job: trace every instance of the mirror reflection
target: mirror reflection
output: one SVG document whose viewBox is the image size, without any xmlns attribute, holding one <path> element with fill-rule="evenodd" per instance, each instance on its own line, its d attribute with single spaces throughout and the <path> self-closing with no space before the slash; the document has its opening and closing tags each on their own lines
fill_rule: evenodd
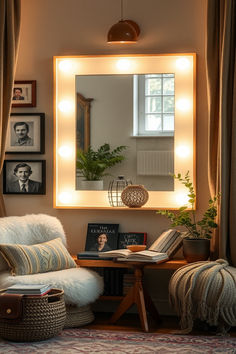
<svg viewBox="0 0 236 354">
<path fill-rule="evenodd" d="M 104 171 L 110 175 L 103 177 L 103 186 L 94 188 L 107 190 L 110 181 L 121 175 L 134 184 L 141 184 L 151 191 L 174 191 L 174 185 L 173 179 L 169 174 L 174 172 L 174 138 L 175 104 L 175 75 L 171 73 L 155 74 L 143 75 L 76 75 L 76 86 L 77 109 L 76 118 L 76 151 L 82 150 L 87 151 L 89 147 L 94 151 L 98 151 L 105 144 L 109 144 L 111 152 L 122 146 L 126 146 L 126 150 L 122 148 L 121 155 L 125 158 Z M 78 168 L 77 167 L 76 178 L 76 189 L 90 189 L 83 184 Z"/>
</svg>

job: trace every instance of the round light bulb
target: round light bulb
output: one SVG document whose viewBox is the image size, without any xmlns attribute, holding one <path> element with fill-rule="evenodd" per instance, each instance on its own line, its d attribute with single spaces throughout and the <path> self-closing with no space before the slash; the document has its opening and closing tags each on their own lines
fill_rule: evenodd
<svg viewBox="0 0 236 354">
<path fill-rule="evenodd" d="M 176 196 L 176 202 L 177 202 L 179 206 L 188 206 L 189 203 L 188 202 L 189 198 L 187 194 L 183 192 L 184 193 L 178 193 Z"/>
<path fill-rule="evenodd" d="M 60 60 L 59 67 L 60 71 L 65 72 L 70 72 L 72 69 L 72 62 L 69 60 L 62 60 L 61 62 Z"/>
<path fill-rule="evenodd" d="M 189 156 L 190 154 L 190 150 L 188 146 L 182 145 L 180 147 L 179 145 L 176 149 L 176 154 L 181 158 L 185 158 Z"/>
<path fill-rule="evenodd" d="M 72 201 L 72 197 L 71 193 L 67 192 L 64 192 L 60 193 L 59 197 L 59 201 L 63 204 L 68 204 Z"/>
<path fill-rule="evenodd" d="M 61 146 L 58 151 L 60 156 L 64 158 L 70 157 L 72 155 L 72 151 L 71 147 L 67 146 Z"/>
<path fill-rule="evenodd" d="M 60 102 L 58 106 L 58 107 L 61 112 L 69 112 L 72 108 L 72 104 L 68 101 L 64 100 Z"/>
<path fill-rule="evenodd" d="M 186 58 L 180 58 L 176 60 L 176 65 L 179 70 L 187 70 L 189 68 L 190 64 L 189 60 Z"/>
<path fill-rule="evenodd" d="M 187 99 L 180 99 L 176 102 L 176 106 L 180 111 L 185 112 L 189 110 L 190 108 L 190 101 Z"/>
<path fill-rule="evenodd" d="M 117 61 L 116 65 L 118 69 L 118 70 L 122 71 L 126 71 L 130 69 L 131 65 L 131 64 L 130 60 L 126 59 L 121 59 Z"/>
</svg>

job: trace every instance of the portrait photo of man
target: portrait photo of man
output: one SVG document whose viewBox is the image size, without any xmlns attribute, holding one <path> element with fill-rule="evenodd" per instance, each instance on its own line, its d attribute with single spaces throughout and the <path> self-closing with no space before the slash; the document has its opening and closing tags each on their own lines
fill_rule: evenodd
<svg viewBox="0 0 236 354">
<path fill-rule="evenodd" d="M 17 194 L 44 194 L 45 190 L 44 171 L 45 166 L 45 161 L 41 160 L 42 161 L 18 161 L 6 160 L 4 164 L 4 182 L 3 189 L 6 194 L 10 193 Z"/>
<path fill-rule="evenodd" d="M 13 127 L 14 133 L 11 144 L 11 146 L 32 146 L 34 145 L 33 138 L 32 139 L 29 135 L 29 123 L 24 122 L 22 121 L 23 122 L 18 122 L 14 123 Z M 15 138 L 14 136 L 15 134 Z"/>
<path fill-rule="evenodd" d="M 23 94 L 23 92 L 22 88 L 18 87 L 14 87 L 13 91 L 13 95 L 12 100 L 14 101 L 18 100 L 16 101 L 21 100 L 25 100 L 25 97 L 21 94 Z"/>
</svg>

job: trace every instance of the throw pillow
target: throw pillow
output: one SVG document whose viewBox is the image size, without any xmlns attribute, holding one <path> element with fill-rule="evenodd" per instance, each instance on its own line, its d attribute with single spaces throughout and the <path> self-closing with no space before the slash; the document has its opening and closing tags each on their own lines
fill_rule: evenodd
<svg viewBox="0 0 236 354">
<path fill-rule="evenodd" d="M 12 275 L 22 275 L 40 273 L 59 270 L 76 267 L 76 264 L 71 256 L 63 244 L 61 238 L 57 238 L 43 243 L 32 245 L 10 244 L 0 244 L 0 252 L 7 262 L 11 269 Z"/>
</svg>

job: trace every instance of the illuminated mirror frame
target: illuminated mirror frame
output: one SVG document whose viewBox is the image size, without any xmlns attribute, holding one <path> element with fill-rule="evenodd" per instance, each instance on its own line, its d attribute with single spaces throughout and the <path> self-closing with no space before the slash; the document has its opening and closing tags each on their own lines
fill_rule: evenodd
<svg viewBox="0 0 236 354">
<path fill-rule="evenodd" d="M 76 176 L 76 101 L 75 83 L 76 75 L 142 74 L 155 73 L 175 73 L 175 102 L 174 165 L 174 173 L 185 174 L 188 170 L 195 186 L 195 154 L 196 76 L 196 54 L 192 53 L 183 54 L 145 55 L 110 56 L 54 56 L 54 169 L 54 208 L 65 208 L 135 210 L 125 207 L 110 207 L 107 191 L 85 191 L 75 190 Z M 187 195 L 185 186 L 174 180 L 174 191 L 150 191 L 148 201 L 141 210 L 176 209 L 186 201 Z"/>
</svg>

